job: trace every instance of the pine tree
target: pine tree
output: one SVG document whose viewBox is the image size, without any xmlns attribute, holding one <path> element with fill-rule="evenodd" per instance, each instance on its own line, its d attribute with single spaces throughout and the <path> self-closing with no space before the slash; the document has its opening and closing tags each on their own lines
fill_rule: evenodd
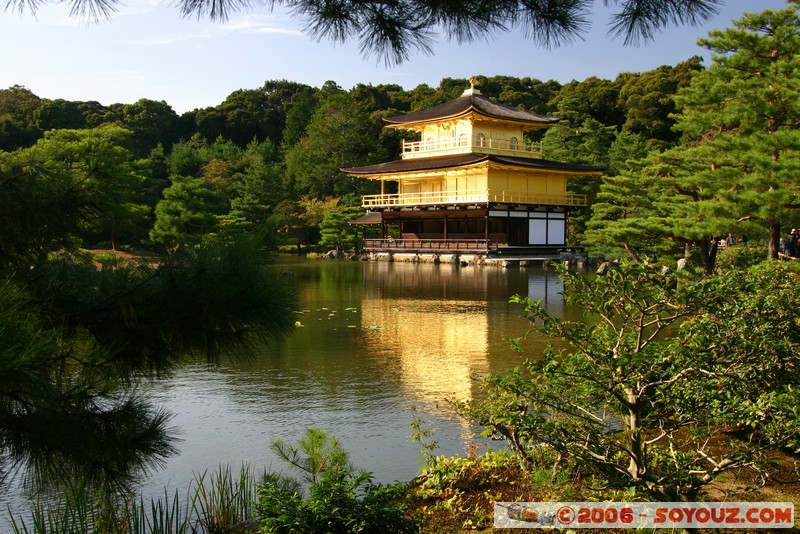
<svg viewBox="0 0 800 534">
<path fill-rule="evenodd" d="M 353 249 L 358 243 L 360 233 L 357 227 L 350 225 L 350 221 L 363 214 L 364 210 L 359 207 L 348 207 L 346 208 L 337 208 L 329 210 L 325 215 L 319 226 L 321 236 L 320 245 L 327 246 L 333 246 L 337 250 Z"/>
<path fill-rule="evenodd" d="M 700 43 L 717 53 L 711 68 L 697 74 L 689 86 L 682 90 L 676 98 L 681 113 L 675 116 L 679 130 L 683 132 L 683 145 L 661 153 L 653 153 L 636 168 L 605 179 L 589 235 L 595 242 L 623 244 L 630 251 L 647 244 L 648 239 L 687 244 L 698 249 L 703 271 L 710 274 L 714 270 L 717 238 L 729 232 L 750 234 L 768 232 L 770 239 L 770 258 L 777 258 L 781 221 L 789 219 L 795 221 L 800 203 L 800 182 L 797 178 L 800 167 L 800 84 L 796 74 L 800 65 L 800 19 L 797 12 L 799 3 L 795 0 L 788 9 L 746 15 L 730 29 L 714 32 Z"/>
<path fill-rule="evenodd" d="M 204 178 L 172 176 L 172 185 L 163 192 L 164 197 L 157 205 L 155 211 L 156 221 L 149 235 L 152 241 L 167 248 L 182 244 L 195 244 L 202 240 L 204 236 L 216 232 L 219 220 L 218 216 L 226 211 L 227 205 L 224 198 L 212 188 Z"/>
<path fill-rule="evenodd" d="M 798 222 L 800 183 L 797 178 L 800 165 L 800 80 L 797 74 L 800 67 L 800 2 L 792 0 L 788 8 L 777 11 L 771 10 L 747 15 L 735 22 L 733 28 L 711 32 L 708 38 L 699 40 L 700 44 L 714 53 L 714 64 L 695 78 L 691 85 L 679 93 L 676 100 L 683 111 L 678 117 L 678 126 L 688 143 L 707 145 L 709 152 L 707 165 L 718 170 L 724 166 L 731 174 L 725 186 L 718 188 L 720 198 L 737 205 L 731 216 L 737 221 L 752 220 L 770 233 L 769 258 L 777 258 L 782 221 Z"/>
</svg>

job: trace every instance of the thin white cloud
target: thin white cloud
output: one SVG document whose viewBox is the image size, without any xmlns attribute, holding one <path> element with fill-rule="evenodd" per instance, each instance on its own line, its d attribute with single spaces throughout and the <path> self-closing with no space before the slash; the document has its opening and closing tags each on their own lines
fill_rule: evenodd
<svg viewBox="0 0 800 534">
<path fill-rule="evenodd" d="M 173 34 L 137 41 L 137 44 L 148 45 L 167 45 L 185 41 L 200 39 L 212 39 L 236 34 L 243 35 L 253 34 L 270 35 L 283 35 L 299 37 L 303 37 L 303 31 L 277 24 L 274 16 L 262 15 L 244 15 L 213 26 L 204 26 L 200 32 Z"/>
<path fill-rule="evenodd" d="M 139 15 L 152 12 L 164 6 L 168 6 L 168 3 L 161 0 L 127 0 L 123 3 L 120 3 L 119 8 L 119 13 L 114 16 Z"/>
<path fill-rule="evenodd" d="M 187 34 L 172 35 L 145 40 L 138 41 L 134 44 L 149 45 L 167 45 L 190 40 L 201 39 L 209 39 L 217 36 L 210 33 L 199 33 L 193 34 L 185 33 Z"/>
</svg>

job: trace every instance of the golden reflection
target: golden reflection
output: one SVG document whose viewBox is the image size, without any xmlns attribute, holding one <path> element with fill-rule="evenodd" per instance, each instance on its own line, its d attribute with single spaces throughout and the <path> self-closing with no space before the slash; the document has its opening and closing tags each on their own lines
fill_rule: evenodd
<svg viewBox="0 0 800 534">
<path fill-rule="evenodd" d="M 490 336 L 486 276 L 472 269 L 463 269 L 454 277 L 457 266 L 446 265 L 436 266 L 374 262 L 367 266 L 366 279 L 370 281 L 362 304 L 361 327 L 372 331 L 364 338 L 369 352 L 382 359 L 380 363 L 385 369 L 395 371 L 408 395 L 420 401 L 440 401 L 446 397 L 472 399 L 479 384 L 472 376 L 488 374 Z"/>
<path fill-rule="evenodd" d="M 364 290 L 360 317 L 366 354 L 370 354 L 385 375 L 395 377 L 411 399 L 428 402 L 439 402 L 448 397 L 469 401 L 481 396 L 481 380 L 476 378 L 504 372 L 521 363 L 521 357 L 511 350 L 508 338 L 522 335 L 529 324 L 521 316 L 522 306 L 498 304 L 498 294 L 504 299 L 518 293 L 526 294 L 535 300 L 542 299 L 550 313 L 563 312 L 564 304 L 560 281 L 555 273 L 540 273 L 536 277 L 524 272 L 503 269 L 405 263 L 371 262 L 364 265 Z M 528 356 L 534 356 L 542 348 L 534 345 Z"/>
<path fill-rule="evenodd" d="M 365 338 L 370 351 L 381 356 L 384 364 L 398 371 L 401 382 L 408 393 L 416 399 L 437 402 L 448 396 L 464 400 L 473 398 L 476 382 L 473 378 L 474 374 L 485 375 L 488 371 L 489 333 L 487 303 L 483 301 L 459 301 L 416 299 L 397 299 L 392 307 L 387 307 L 385 301 L 375 300 L 364 300 L 362 311 L 362 327 L 375 330 Z"/>
</svg>

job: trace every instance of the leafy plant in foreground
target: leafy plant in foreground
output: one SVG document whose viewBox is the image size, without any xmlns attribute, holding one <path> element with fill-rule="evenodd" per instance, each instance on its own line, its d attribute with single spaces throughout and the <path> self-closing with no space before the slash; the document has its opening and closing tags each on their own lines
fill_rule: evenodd
<svg viewBox="0 0 800 534">
<path fill-rule="evenodd" d="M 694 280 L 686 274 L 630 263 L 593 279 L 561 269 L 567 302 L 586 311 L 586 321 L 563 320 L 552 316 L 540 304 L 518 296 L 534 326 L 528 333 L 566 341 L 564 350 L 551 343 L 541 357 L 526 359 L 523 369 L 488 379 L 489 395 L 485 401 L 460 405 L 462 411 L 482 424 L 488 434 L 503 437 L 524 464 L 534 464 L 533 454 L 543 443 L 557 453 L 554 470 L 568 463 L 616 488 L 633 488 L 650 499 L 673 500 L 696 497 L 701 489 L 727 470 L 749 467 L 763 477 L 767 477 L 768 452 L 777 447 L 798 448 L 800 394 L 795 386 L 800 376 L 800 314 L 800 279 L 784 267 L 771 264 L 748 271 Z"/>
<path fill-rule="evenodd" d="M 268 474 L 259 488 L 257 506 L 264 533 L 348 533 L 410 533 L 419 531 L 417 522 L 407 515 L 405 507 L 399 503 L 405 492 L 405 484 L 382 486 L 372 484 L 371 473 L 354 469 L 349 460 L 349 455 L 336 440 L 321 429 L 309 428 L 296 446 L 279 439 L 270 447 L 279 456 L 300 472 L 304 480 L 310 483 L 306 499 L 300 482 L 284 475 Z"/>
</svg>

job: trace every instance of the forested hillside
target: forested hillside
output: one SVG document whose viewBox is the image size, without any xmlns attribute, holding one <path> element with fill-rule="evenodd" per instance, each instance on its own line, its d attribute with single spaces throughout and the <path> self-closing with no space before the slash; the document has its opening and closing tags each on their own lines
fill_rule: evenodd
<svg viewBox="0 0 800 534">
<path fill-rule="evenodd" d="M 427 108 L 458 97 L 469 84 L 468 79 L 443 79 L 435 89 L 424 84 L 409 90 L 396 85 L 358 85 L 347 91 L 331 81 L 319 88 L 283 80 L 266 81 L 261 88 L 236 90 L 218 105 L 177 115 L 167 102 L 143 99 L 129 105 L 42 99 L 21 85 L 0 90 L 0 148 L 12 158 L 26 148 L 53 149 L 73 138 L 93 139 L 110 152 L 103 157 L 119 158 L 113 172 L 93 178 L 107 194 L 108 203 L 96 223 L 80 230 L 86 245 L 119 248 L 128 246 L 154 248 L 195 243 L 224 229 L 253 230 L 267 223 L 278 233 L 283 244 L 314 245 L 320 242 L 319 224 L 326 218 L 337 220 L 345 208 L 358 206 L 360 195 L 378 192 L 376 183 L 348 178 L 338 168 L 364 165 L 399 158 L 402 136 L 411 134 L 383 128 L 382 118 Z M 670 114 L 676 111 L 672 96 L 703 68 L 698 57 L 643 73 L 623 73 L 614 80 L 592 78 L 563 85 L 555 81 L 501 76 L 479 78 L 481 92 L 490 98 L 526 110 L 563 117 L 561 123 L 544 134 L 545 155 L 548 159 L 606 165 L 612 174 L 619 172 L 627 158 L 643 156 L 648 149 L 669 147 L 678 140 Z M 596 179 L 574 182 L 575 191 L 595 196 L 600 182 Z M 589 210 L 575 215 L 573 241 L 579 243 Z"/>
</svg>

